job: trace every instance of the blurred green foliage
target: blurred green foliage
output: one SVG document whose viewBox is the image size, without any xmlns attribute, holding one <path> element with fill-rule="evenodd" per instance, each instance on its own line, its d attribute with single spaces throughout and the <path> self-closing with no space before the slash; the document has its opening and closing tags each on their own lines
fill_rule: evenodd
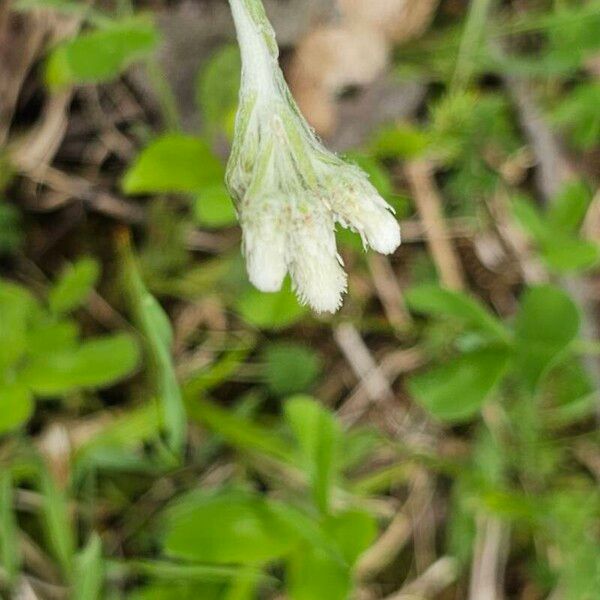
<svg viewBox="0 0 600 600">
<path fill-rule="evenodd" d="M 105 81 L 115 77 L 125 68 L 141 57 L 149 55 L 157 46 L 159 39 L 158 33 L 151 20 L 144 18 L 133 19 L 110 22 L 104 27 L 88 33 L 84 33 L 56 47 L 48 57 L 45 75 L 47 84 L 52 87 L 62 87 L 74 83 L 88 83 Z"/>
<path fill-rule="evenodd" d="M 591 192 L 583 182 L 573 182 L 565 186 L 544 215 L 529 199 L 517 195 L 513 200 L 513 212 L 518 222 L 539 246 L 541 256 L 549 268 L 559 273 L 575 272 L 592 268 L 597 265 L 600 259 L 600 244 L 584 239 L 580 234 L 581 225 L 592 200 Z"/>
<path fill-rule="evenodd" d="M 512 14 L 505 5 L 487 19 L 476 1 L 470 16 L 445 9 L 425 36 L 404 46 L 395 59 L 395 71 L 428 84 L 427 108 L 414 121 L 386 124 L 347 156 L 365 171 L 402 220 L 416 215 L 399 167 L 404 160 L 425 159 L 435 164 L 447 219 L 470 217 L 473 239 L 495 226 L 489 199 L 509 198 L 507 218 L 522 229 L 546 271 L 547 284 L 506 283 L 502 302 L 469 271 L 476 295 L 443 288 L 417 235 L 392 262 L 411 283 L 403 293 L 411 323 L 400 333 L 388 323 L 368 290 L 369 267 L 358 235 L 339 233 L 341 251 L 354 280 L 345 311 L 330 322 L 312 317 L 297 300 L 288 281 L 281 292 L 265 295 L 248 284 L 237 246 L 236 212 L 223 184 L 224 164 L 218 150 L 232 138 L 241 66 L 236 45 L 219 46 L 198 72 L 194 93 L 202 124 L 200 132 L 139 130 L 141 148 L 114 186 L 132 199 L 148 203 L 145 222 L 132 234 L 119 227 L 105 268 L 106 250 L 74 260 L 50 283 L 26 275 L 28 224 L 15 202 L 0 201 L 0 255 L 20 276 L 0 279 L 0 593 L 15 594 L 32 565 L 31 551 L 50 567 L 52 585 L 76 600 L 169 599 L 243 600 L 284 595 L 292 600 L 355 598 L 359 586 L 383 595 L 417 573 L 411 540 L 393 556 L 393 566 L 374 582 L 364 581 L 359 566 L 363 558 L 425 472 L 442 504 L 432 546 L 436 553 L 457 559 L 461 569 L 453 596 L 466 598 L 468 575 L 481 537 L 481 523 L 491 520 L 510 531 L 509 566 L 534 599 L 556 594 L 568 600 L 595 600 L 600 589 L 599 496 L 592 470 L 598 455 L 597 412 L 599 396 L 587 364 L 600 348 L 582 325 L 581 309 L 565 290 L 564 278 L 593 273 L 598 267 L 600 247 L 582 227 L 594 201 L 593 182 L 575 179 L 544 207 L 520 159 L 527 144 L 514 102 L 506 92 L 506 77 L 528 77 L 543 102 L 544 114 L 582 162 L 592 163 L 600 142 L 599 87 L 588 65 L 600 50 L 600 2 L 542 2 Z M 332 351 L 331 330 L 339 320 L 351 322 L 371 347 L 416 350 L 423 360 L 394 387 L 395 399 L 435 429 L 438 445 L 413 447 L 402 437 L 347 424 L 348 414 L 337 414 L 325 384 L 347 383 Z M 136 62 L 155 80 L 154 54 L 162 38 L 150 15 L 132 15 L 127 2 L 118 2 L 121 17 L 69 0 L 18 0 L 20 11 L 49 7 L 82 20 L 83 30 L 50 50 L 43 67 L 48 89 L 111 83 Z M 189 237 L 193 228 L 224 245 L 202 246 L 202 260 L 191 255 Z M 96 322 L 93 312 L 103 305 L 104 292 L 116 308 Z M 165 124 L 173 125 L 168 89 L 161 88 Z M 2 190 L 14 184 L 12 172 L 2 160 Z M 386 425 L 397 427 L 396 415 L 384 414 Z M 516 163 L 520 176 L 506 175 Z M 445 452 L 443 441 L 461 452 Z"/>
<path fill-rule="evenodd" d="M 233 136 L 233 126 L 237 109 L 241 70 L 241 57 L 237 45 L 225 45 L 215 52 L 207 62 L 206 66 L 199 73 L 196 84 L 196 102 L 204 120 L 206 133 L 212 138 L 225 134 L 227 138 L 231 140 Z"/>
<path fill-rule="evenodd" d="M 80 341 L 78 327 L 68 313 L 77 308 L 85 301 L 96 281 L 99 267 L 95 261 L 84 258 L 67 269 L 48 292 L 47 302 L 43 304 L 25 288 L 6 281 L 0 281 L 0 311 L 3 317 L 0 326 L 0 378 L 2 382 L 0 393 L 0 431 L 5 432 L 22 426 L 30 417 L 34 408 L 34 397 L 65 397 L 83 389 L 96 388 L 109 385 L 131 373 L 138 363 L 139 357 L 137 342 L 128 334 L 116 334 Z"/>
<path fill-rule="evenodd" d="M 22 232 L 19 213 L 17 209 L 4 201 L 0 200 L 0 256 L 14 252 L 19 249 L 22 243 Z"/>
</svg>

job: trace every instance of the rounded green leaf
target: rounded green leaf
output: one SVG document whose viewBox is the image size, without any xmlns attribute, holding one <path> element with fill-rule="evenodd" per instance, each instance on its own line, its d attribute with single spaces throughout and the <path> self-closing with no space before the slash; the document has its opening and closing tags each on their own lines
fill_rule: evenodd
<svg viewBox="0 0 600 600">
<path fill-rule="evenodd" d="M 580 180 L 576 180 L 568 182 L 561 187 L 560 191 L 553 200 L 548 210 L 547 217 L 548 224 L 551 229 L 557 233 L 576 234 L 584 219 L 591 203 L 593 199 L 593 194 L 585 182 Z"/>
<path fill-rule="evenodd" d="M 274 293 L 265 293 L 253 288 L 249 289 L 239 297 L 235 305 L 236 310 L 245 321 L 251 325 L 265 329 L 282 329 L 298 322 L 307 313 L 307 308 L 299 304 L 289 285 L 286 285 L 281 291 Z"/>
<path fill-rule="evenodd" d="M 104 28 L 80 35 L 56 47 L 51 53 L 46 64 L 45 78 L 49 86 L 58 87 L 76 83 L 91 83 L 109 80 L 115 77 L 133 62 L 149 54 L 156 46 L 159 40 L 159 35 L 151 20 L 139 17 L 114 22 Z"/>
<path fill-rule="evenodd" d="M 409 125 L 395 125 L 395 126 L 382 129 L 374 136 L 369 149 L 380 158 L 390 159 L 405 158 L 414 158 L 424 154 L 431 142 L 430 137 L 426 131 Z"/>
<path fill-rule="evenodd" d="M 199 193 L 194 202 L 194 217 L 197 224 L 204 227 L 215 228 L 229 227 L 237 223 L 237 215 L 231 198 L 223 183 L 205 188 Z"/>
<path fill-rule="evenodd" d="M 34 317 L 38 316 L 39 307 L 35 299 L 25 288 L 6 281 L 0 281 L 0 373 L 17 362 L 27 351 L 28 341 L 27 337 L 30 324 Z"/>
<path fill-rule="evenodd" d="M 323 548 L 304 545 L 294 553 L 288 564 L 287 583 L 287 590 L 290 600 L 314 600 L 318 599 L 337 600 L 347 600 L 350 596 L 352 585 L 351 569 L 345 562 L 339 559 Z"/>
<path fill-rule="evenodd" d="M 203 139 L 177 134 L 167 134 L 155 140 L 142 151 L 125 175 L 122 186 L 124 191 L 128 194 L 157 193 L 195 193 L 206 187 L 223 182 L 224 176 L 224 167 Z"/>
<path fill-rule="evenodd" d="M 28 345 L 27 350 L 28 356 L 31 357 L 53 353 L 73 348 L 77 346 L 79 334 L 78 325 L 73 321 L 68 319 L 56 320 L 43 319 L 28 331 L 27 341 Z"/>
<path fill-rule="evenodd" d="M 233 490 L 211 495 L 192 495 L 175 508 L 167 525 L 164 546 L 169 555 L 182 559 L 221 564 L 260 564 L 270 562 L 288 553 L 296 542 L 297 537 L 290 526 L 271 507 L 271 503 L 263 497 L 246 492 Z"/>
<path fill-rule="evenodd" d="M 16 429 L 26 423 L 33 412 L 34 406 L 34 401 L 31 393 L 24 385 L 10 385 L 0 387 L 0 434 Z"/>
<path fill-rule="evenodd" d="M 322 365 L 319 355 L 309 348 L 296 344 L 282 342 L 268 345 L 263 353 L 264 365 L 264 375 L 267 386 L 275 395 L 284 396 L 308 391 L 319 375 Z"/>
<path fill-rule="evenodd" d="M 109 385 L 114 383 L 130 373 L 139 362 L 139 347 L 131 336 L 124 334 L 118 334 L 88 341 L 77 347 L 36 357 L 25 369 L 23 379 L 36 394 L 48 396 L 64 394 L 79 388 L 95 388 Z"/>
<path fill-rule="evenodd" d="M 521 300 L 521 308 L 515 323 L 515 330 L 518 356 L 516 362 L 530 388 L 534 388 L 548 368 L 576 337 L 580 326 L 580 315 L 577 307 L 566 293 L 550 284 L 527 289 Z"/>
<path fill-rule="evenodd" d="M 457 320 L 465 326 L 491 335 L 506 341 L 509 335 L 502 322 L 476 300 L 461 292 L 446 289 L 434 284 L 423 284 L 407 291 L 406 300 L 410 308 L 415 311 L 437 317 L 445 317 Z"/>
<path fill-rule="evenodd" d="M 409 389 L 416 401 L 434 416 L 442 421 L 457 422 L 468 420 L 478 412 L 485 401 L 494 390 L 504 374 L 510 357 L 509 351 L 502 348 L 487 348 L 462 355 L 453 361 L 412 377 L 409 381 Z"/>
<path fill-rule="evenodd" d="M 65 269 L 61 276 L 51 289 L 48 296 L 48 303 L 51 311 L 55 313 L 64 313 L 72 310 L 83 304 L 97 282 L 100 271 L 99 263 L 95 260 L 90 258 L 82 258 Z"/>
<path fill-rule="evenodd" d="M 324 523 L 324 527 L 330 537 L 338 548 L 344 559 L 349 565 L 353 565 L 364 551 L 365 552 L 374 541 L 377 536 L 377 525 L 376 521 L 372 515 L 362 510 L 353 509 L 327 518 Z"/>
<path fill-rule="evenodd" d="M 593 268 L 600 263 L 600 247 L 597 243 L 564 235 L 564 236 L 552 238 L 542 245 L 543 258 L 550 268 L 562 273 L 582 271 Z"/>
</svg>

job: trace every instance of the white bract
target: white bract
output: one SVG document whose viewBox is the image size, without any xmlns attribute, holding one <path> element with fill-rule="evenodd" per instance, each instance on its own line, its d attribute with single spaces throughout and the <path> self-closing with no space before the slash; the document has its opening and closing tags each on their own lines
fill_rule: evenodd
<svg viewBox="0 0 600 600">
<path fill-rule="evenodd" d="M 297 108 L 278 65 L 278 49 L 274 33 L 260 0 L 230 0 L 242 57 L 242 80 L 232 153 L 227 168 L 227 185 L 235 201 L 243 233 L 243 248 L 250 280 L 260 291 L 273 292 L 279 290 L 288 271 L 298 298 L 318 312 L 335 312 L 340 306 L 348 283 L 336 246 L 334 226 L 338 223 L 359 233 L 365 245 L 385 254 L 393 253 L 400 244 L 400 229 L 390 207 L 379 195 L 359 167 L 346 163 L 322 145 Z"/>
</svg>

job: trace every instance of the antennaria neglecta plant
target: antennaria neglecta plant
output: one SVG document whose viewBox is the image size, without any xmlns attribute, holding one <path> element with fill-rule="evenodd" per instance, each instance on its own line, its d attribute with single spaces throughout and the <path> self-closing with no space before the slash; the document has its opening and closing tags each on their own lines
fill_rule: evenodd
<svg viewBox="0 0 600 600">
<path fill-rule="evenodd" d="M 380 196 L 360 169 L 345 162 L 324 147 L 300 113 L 278 65 L 278 49 L 273 29 L 267 18 L 260 0 L 230 0 L 242 57 L 242 81 L 233 148 L 227 170 L 227 186 L 236 203 L 243 232 L 243 247 L 250 279 L 257 288 L 268 293 L 279 290 L 288 271 L 300 301 L 309 304 L 316 312 L 335 312 L 340 306 L 348 282 L 335 242 L 335 223 L 360 233 L 364 245 L 386 254 L 393 253 L 400 243 L 400 230 L 391 208 Z"/>
</svg>

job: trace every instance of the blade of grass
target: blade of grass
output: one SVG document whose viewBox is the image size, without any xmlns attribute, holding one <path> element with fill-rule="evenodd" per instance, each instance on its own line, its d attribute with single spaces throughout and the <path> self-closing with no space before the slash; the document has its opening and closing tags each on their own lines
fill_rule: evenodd
<svg viewBox="0 0 600 600">
<path fill-rule="evenodd" d="M 213 431 L 223 437 L 227 443 L 242 450 L 259 452 L 288 463 L 291 459 L 291 451 L 279 436 L 275 435 L 272 431 L 254 423 L 248 419 L 221 408 L 206 399 L 196 400 L 188 402 L 188 409 L 192 418 L 202 422 Z"/>
<path fill-rule="evenodd" d="M 148 576 L 159 579 L 179 581 L 198 581 L 211 582 L 230 581 L 236 579 L 247 578 L 253 581 L 257 579 L 267 582 L 275 582 L 273 578 L 254 569 L 225 566 L 220 566 L 197 564 L 184 564 L 166 561 L 154 560 L 132 560 L 130 561 L 108 561 L 108 569 L 110 577 L 117 578 L 134 575 L 139 576 Z"/>
<path fill-rule="evenodd" d="M 93 534 L 88 543 L 81 553 L 77 557 L 76 569 L 74 583 L 74 600 L 100 600 L 102 596 L 102 591 L 104 576 L 104 567 L 102 555 L 102 547 L 100 539 L 97 534 Z"/>
<path fill-rule="evenodd" d="M 470 4 L 469 10 L 461 41 L 455 70 L 451 85 L 451 92 L 456 93 L 462 88 L 468 86 L 474 70 L 474 58 L 478 51 L 483 39 L 485 29 L 489 14 L 495 0 L 472 0 Z"/>
<path fill-rule="evenodd" d="M 17 537 L 17 525 L 13 507 L 12 475 L 9 469 L 5 469 L 0 474 L 0 551 L 1 563 L 7 578 L 9 587 L 13 585 L 20 568 L 20 555 Z"/>
<path fill-rule="evenodd" d="M 172 341 L 172 329 L 167 316 L 155 298 L 149 293 L 144 284 L 132 250 L 128 232 L 123 229 L 117 238 L 117 246 L 121 259 L 123 274 L 123 284 L 129 296 L 135 318 L 146 343 L 146 347 L 154 377 L 154 384 L 162 409 L 163 423 L 169 448 L 175 455 L 181 455 L 185 442 L 187 418 L 180 387 L 176 377 L 171 351 Z"/>
<path fill-rule="evenodd" d="M 68 580 L 72 580 L 74 568 L 75 544 L 74 534 L 65 493 L 55 483 L 45 465 L 41 464 L 39 472 L 39 481 L 40 491 L 43 497 L 42 512 L 49 544 L 64 573 Z"/>
</svg>

